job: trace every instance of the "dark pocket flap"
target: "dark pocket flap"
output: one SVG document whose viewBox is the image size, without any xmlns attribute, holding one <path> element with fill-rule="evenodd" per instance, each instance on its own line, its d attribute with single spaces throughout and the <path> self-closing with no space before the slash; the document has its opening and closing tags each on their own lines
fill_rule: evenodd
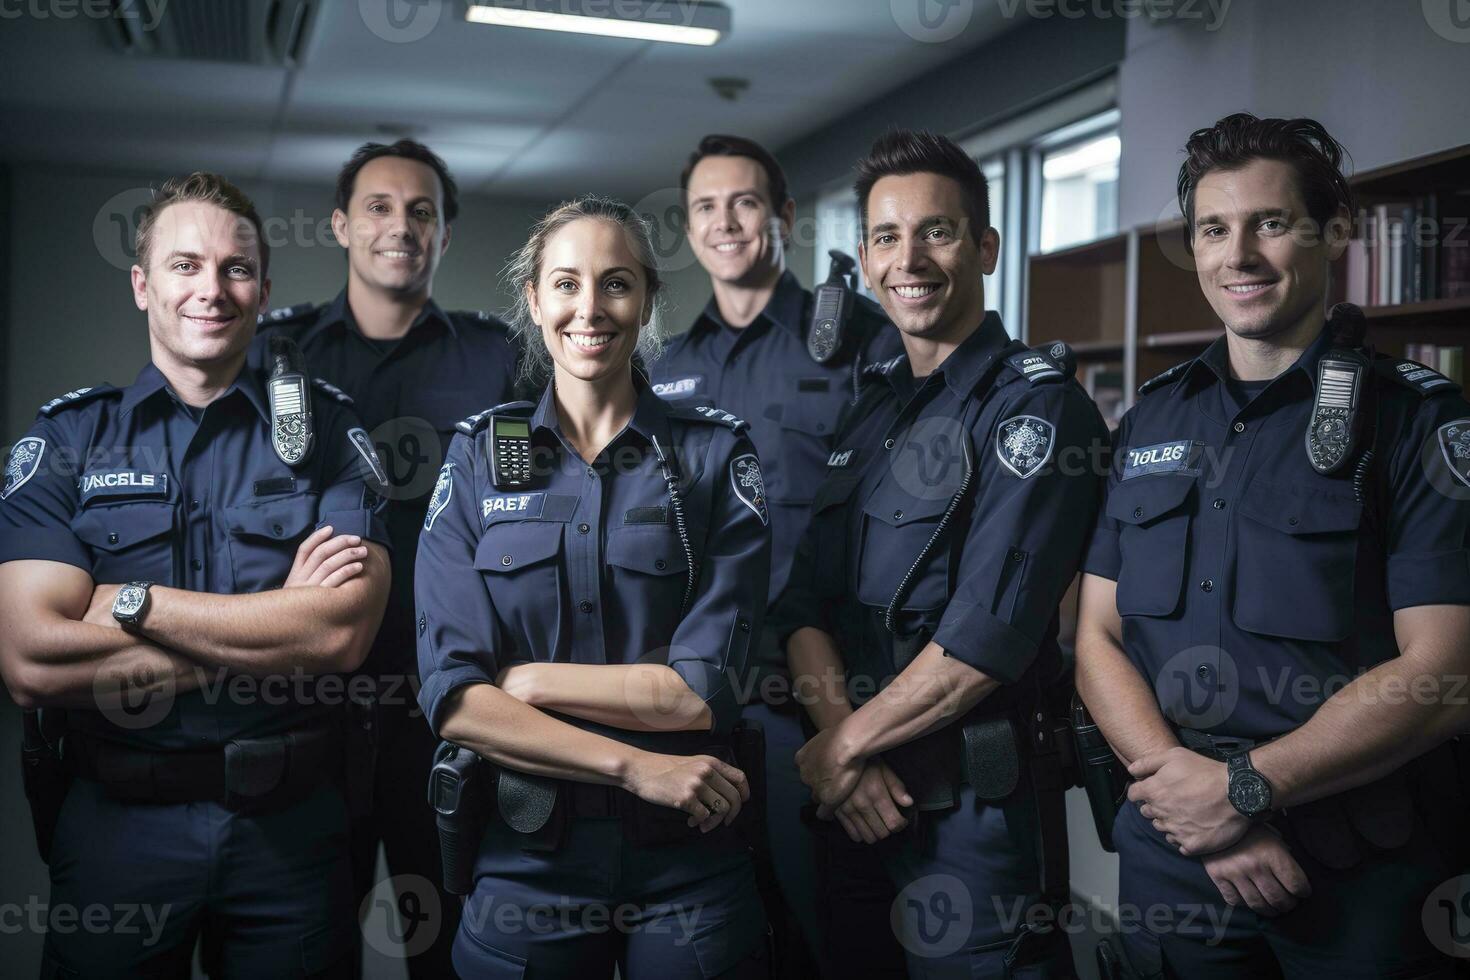
<svg viewBox="0 0 1470 980">
<path fill-rule="evenodd" d="M 779 422 L 782 428 L 824 438 L 833 434 L 836 427 L 836 419 L 842 403 L 824 390 L 820 392 L 800 392 L 784 401 Z M 811 380 L 828 381 L 823 378 Z"/>
<path fill-rule="evenodd" d="M 1285 486 L 1256 480 L 1244 494 L 1240 506 L 1242 514 L 1266 526 L 1287 534 L 1313 534 L 1356 530 L 1361 522 L 1362 504 L 1351 496 L 1334 494 L 1316 490 Z"/>
<path fill-rule="evenodd" d="M 606 562 L 611 565 L 653 575 L 683 574 L 687 569 L 686 555 L 676 532 L 672 528 L 660 525 L 615 528 L 609 531 L 606 552 Z"/>
<path fill-rule="evenodd" d="M 855 475 L 846 475 L 838 477 L 828 477 L 819 486 L 812 500 L 811 509 L 814 514 L 846 503 L 859 481 L 859 477 Z"/>
<path fill-rule="evenodd" d="M 1184 502 L 1194 484 L 1194 476 L 1151 475 L 1120 482 L 1109 491 L 1106 512 L 1107 516 L 1126 524 L 1145 525 L 1180 507 Z"/>
<path fill-rule="evenodd" d="M 545 561 L 556 556 L 560 550 L 563 525 L 559 522 L 533 521 L 494 524 L 487 530 L 476 549 L 474 566 L 477 570 L 489 572 L 510 572 Z"/>
<path fill-rule="evenodd" d="M 275 498 L 259 504 L 228 507 L 222 511 L 227 528 L 232 534 L 282 540 L 289 540 L 304 534 L 315 521 L 317 500 L 314 494 L 298 494 L 287 497 Z"/>
<path fill-rule="evenodd" d="M 92 548 L 110 552 L 122 550 L 172 530 L 174 505 L 166 501 L 132 502 L 87 506 L 73 522 L 73 530 L 80 539 Z"/>
<path fill-rule="evenodd" d="M 936 487 L 933 492 L 922 497 L 915 497 L 903 488 L 885 484 L 874 493 L 864 505 L 864 513 L 892 527 L 900 527 L 919 522 L 934 522 L 948 508 L 954 493 L 945 493 L 943 489 Z"/>
</svg>

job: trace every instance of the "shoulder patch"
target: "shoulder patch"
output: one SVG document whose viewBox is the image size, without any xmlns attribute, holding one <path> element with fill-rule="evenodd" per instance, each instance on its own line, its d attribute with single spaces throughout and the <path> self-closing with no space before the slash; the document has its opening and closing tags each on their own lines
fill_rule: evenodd
<svg viewBox="0 0 1470 980">
<path fill-rule="evenodd" d="M 1390 381 L 1409 389 L 1426 398 L 1440 393 L 1460 391 L 1461 386 L 1442 374 L 1415 361 L 1391 357 L 1374 358 L 1373 368 L 1376 374 L 1385 381 Z"/>
<path fill-rule="evenodd" d="M 340 403 L 350 406 L 355 404 L 352 398 L 339 388 L 327 381 L 321 378 L 313 378 L 313 384 L 320 390 Z"/>
<path fill-rule="evenodd" d="M 258 314 L 257 325 L 273 325 L 296 319 L 302 319 L 309 315 L 314 313 L 320 308 L 318 304 L 308 302 L 287 307 L 279 308 Z"/>
<path fill-rule="evenodd" d="M 715 424 L 723 425 L 738 433 L 748 428 L 748 424 L 736 416 L 720 409 L 708 406 L 692 406 L 687 409 L 673 407 L 670 414 L 675 417 L 697 421 L 703 421 Z"/>
<path fill-rule="evenodd" d="M 754 453 L 743 453 L 730 461 L 730 477 L 733 490 L 740 501 L 758 516 L 763 526 L 769 526 L 769 513 L 767 505 L 763 478 L 757 458 Z"/>
<path fill-rule="evenodd" d="M 1013 371 L 1032 384 L 1051 383 L 1066 380 L 1067 376 L 1062 369 L 1050 356 L 1037 349 L 1027 349 L 1011 355 L 1005 359 L 1006 363 Z"/>
<path fill-rule="evenodd" d="M 430 531 L 434 522 L 450 501 L 453 490 L 453 470 L 455 463 L 451 460 L 446 460 L 443 464 L 436 480 L 429 502 L 423 526 L 424 531 Z"/>
<path fill-rule="evenodd" d="M 100 385 L 84 387 L 67 392 L 48 401 L 39 407 L 38 414 L 44 416 L 51 417 L 61 410 L 75 406 L 102 396 L 120 394 L 120 390 L 106 383 Z"/>
<path fill-rule="evenodd" d="M 1018 415 L 1003 421 L 999 424 L 994 442 L 997 458 L 1005 469 L 1021 479 L 1027 479 L 1040 470 L 1051 458 L 1055 443 L 1055 427 L 1047 420 L 1031 415 Z"/>
<path fill-rule="evenodd" d="M 0 487 L 0 500 L 4 500 L 29 480 L 38 470 L 46 449 L 46 442 L 43 438 L 31 436 L 17 441 L 12 448 L 5 467 L 3 487 Z"/>
<path fill-rule="evenodd" d="M 535 403 L 528 401 L 513 401 L 500 404 L 469 416 L 455 425 L 456 430 L 468 436 L 473 436 L 487 426 L 491 416 L 495 414 L 518 415 L 528 417 L 534 412 Z"/>
<path fill-rule="evenodd" d="M 1189 360 L 1177 364 L 1147 380 L 1140 385 L 1138 390 L 1139 394 L 1144 394 L 1166 384 L 1180 375 L 1194 360 Z"/>
</svg>

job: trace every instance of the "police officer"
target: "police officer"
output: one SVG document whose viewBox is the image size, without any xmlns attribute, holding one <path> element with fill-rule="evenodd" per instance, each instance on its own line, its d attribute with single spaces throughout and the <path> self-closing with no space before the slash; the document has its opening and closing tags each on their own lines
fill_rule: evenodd
<svg viewBox="0 0 1470 980">
<path fill-rule="evenodd" d="M 46 939 L 43 976 L 186 976 L 200 932 L 210 976 L 349 976 L 354 932 L 342 781 L 345 734 L 340 723 L 341 679 L 317 676 L 355 669 L 368 649 L 389 587 L 387 544 L 363 476 L 378 464 L 347 400 L 310 385 L 292 351 L 280 350 L 269 377 L 244 365 L 259 305 L 266 298 L 268 254 L 251 201 L 220 176 L 196 173 L 164 183 L 141 221 L 132 282 L 135 304 L 147 313 L 151 359 L 132 385 L 82 387 L 51 400 L 10 454 L 0 508 L 0 659 L 7 686 L 21 707 L 66 711 L 65 758 L 75 776 L 53 829 L 50 905 L 58 921 L 82 908 L 142 908 L 150 927 L 54 930 Z"/>
<path fill-rule="evenodd" d="M 422 704 L 439 735 L 474 751 L 497 769 L 494 812 L 479 848 L 474 885 L 454 947 L 454 965 L 462 976 L 611 976 L 615 963 L 626 977 L 764 976 L 765 926 L 747 846 L 733 826 L 751 792 L 747 761 L 735 766 L 730 736 L 741 711 L 736 695 L 763 618 L 769 563 L 769 511 L 758 461 L 738 419 L 715 409 L 678 409 L 660 400 L 631 366 L 636 348 L 652 351 L 657 330 L 650 322 L 660 284 L 646 225 L 623 204 L 589 197 L 560 207 L 544 217 L 511 267 L 529 352 L 553 374 L 538 403 L 510 403 L 468 418 L 449 450 L 420 537 L 416 583 Z"/>
<path fill-rule="evenodd" d="M 377 691 L 375 774 L 371 808 L 353 823 L 354 882 L 359 904 L 374 888 L 379 840 L 401 904 L 441 913 L 420 927 L 435 931 L 428 947 L 410 937 L 404 945 L 412 977 L 441 977 L 450 973 L 449 951 L 459 906 L 441 893 L 437 902 L 415 892 L 441 885 L 431 812 L 421 793 L 404 793 L 402 786 L 424 786 L 434 751 L 432 736 L 419 711 L 409 679 L 417 680 L 414 664 L 412 561 L 427 502 L 456 422 L 473 411 L 510 399 L 516 360 L 507 326 L 486 314 L 442 311 L 431 297 L 434 275 L 448 246 L 458 207 L 456 185 L 442 160 L 421 143 L 405 139 L 391 145 L 364 143 L 339 173 L 332 227 L 338 242 L 348 251 L 347 287 L 329 304 L 281 308 L 262 318 L 263 336 L 286 335 L 299 342 L 314 373 L 353 397 L 373 437 L 388 476 L 385 517 L 398 561 L 384 621 L 358 679 L 374 678 Z"/>
<path fill-rule="evenodd" d="M 830 452 L 840 410 L 854 399 L 862 366 L 889 359 L 901 351 L 900 339 L 878 305 L 833 283 L 823 292 L 845 297 L 847 314 L 830 332 L 814 323 L 816 300 L 785 266 L 795 209 L 779 162 L 760 144 L 739 136 L 709 135 L 702 139 L 681 173 L 689 246 L 710 278 L 713 295 L 690 329 L 672 341 L 651 369 L 655 392 L 678 405 L 718 405 L 746 420 L 764 466 L 772 525 L 771 602 L 780 594 Z M 841 838 L 812 837 L 799 816 L 808 797 L 792 760 L 804 739 L 784 655 L 768 632 L 754 656 L 746 717 L 764 726 L 767 749 L 767 847 L 762 849 L 763 895 L 770 913 L 785 976 L 806 976 L 815 957 L 829 976 L 847 975 L 855 968 L 870 976 L 901 970 L 902 958 L 885 925 L 891 893 L 879 870 L 865 854 L 850 855 Z"/>
<path fill-rule="evenodd" d="M 912 976 L 1071 976 L 1066 940 L 1055 924 L 1056 904 L 1066 900 L 1065 813 L 1048 694 L 1061 673 L 1056 611 L 1078 565 L 1100 486 L 1095 460 L 1106 447 L 1103 421 L 1070 372 L 1064 346 L 1042 354 L 1008 338 L 996 313 L 985 311 L 982 276 L 995 268 L 999 237 L 990 226 L 985 178 L 971 159 L 944 136 L 897 130 L 879 139 L 858 167 L 864 276 L 901 333 L 906 354 L 876 367 L 841 430 L 786 592 L 771 615 L 798 681 L 821 694 L 812 711 L 821 730 L 796 756 L 803 777 L 826 816 L 878 851 L 900 892 L 894 913 Z"/>
<path fill-rule="evenodd" d="M 1330 265 L 1345 249 L 1353 202 L 1340 168 L 1343 148 L 1314 120 L 1257 119 L 1242 112 L 1190 136 L 1177 187 L 1201 287 L 1227 332 L 1200 355 L 1147 382 L 1118 429 L 1106 503 L 1086 560 L 1078 638 L 1078 688 L 1135 780 L 1114 825 L 1122 908 L 1163 908 L 1124 941 L 1139 972 L 1174 978 L 1447 976 L 1422 918 L 1431 889 L 1455 873 L 1446 842 L 1465 826 L 1444 741 L 1465 728 L 1466 710 L 1446 684 L 1470 670 L 1470 467 L 1470 408 L 1450 380 L 1414 363 L 1365 351 L 1354 307 L 1325 314 Z"/>
</svg>

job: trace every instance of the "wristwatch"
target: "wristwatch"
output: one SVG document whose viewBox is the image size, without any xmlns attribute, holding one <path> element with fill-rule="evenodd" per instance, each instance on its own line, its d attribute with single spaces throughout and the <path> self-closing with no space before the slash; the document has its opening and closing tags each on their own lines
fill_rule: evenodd
<svg viewBox="0 0 1470 980">
<path fill-rule="evenodd" d="M 116 621 L 126 629 L 133 630 L 139 628 L 143 617 L 147 610 L 149 602 L 149 589 L 153 583 L 146 581 L 137 581 L 128 583 L 120 588 L 113 603 L 112 614 Z"/>
<path fill-rule="evenodd" d="M 1230 802 L 1239 813 L 1253 819 L 1262 815 L 1271 809 L 1272 789 L 1265 777 L 1251 765 L 1248 752 L 1243 751 L 1227 758 L 1228 787 L 1227 795 Z"/>
</svg>

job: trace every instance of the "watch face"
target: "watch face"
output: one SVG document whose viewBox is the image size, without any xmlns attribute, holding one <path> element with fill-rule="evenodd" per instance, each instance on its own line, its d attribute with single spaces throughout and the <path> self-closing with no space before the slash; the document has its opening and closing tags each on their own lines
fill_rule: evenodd
<svg viewBox="0 0 1470 980">
<path fill-rule="evenodd" d="M 123 616 L 135 616 L 142 607 L 147 591 L 138 586 L 128 585 L 119 590 L 114 605 L 114 613 Z"/>
<path fill-rule="evenodd" d="M 1268 784 L 1258 773 L 1251 771 L 1235 773 L 1228 785 L 1228 797 L 1233 806 L 1244 815 L 1255 816 L 1263 812 L 1269 807 L 1270 795 Z"/>
</svg>

